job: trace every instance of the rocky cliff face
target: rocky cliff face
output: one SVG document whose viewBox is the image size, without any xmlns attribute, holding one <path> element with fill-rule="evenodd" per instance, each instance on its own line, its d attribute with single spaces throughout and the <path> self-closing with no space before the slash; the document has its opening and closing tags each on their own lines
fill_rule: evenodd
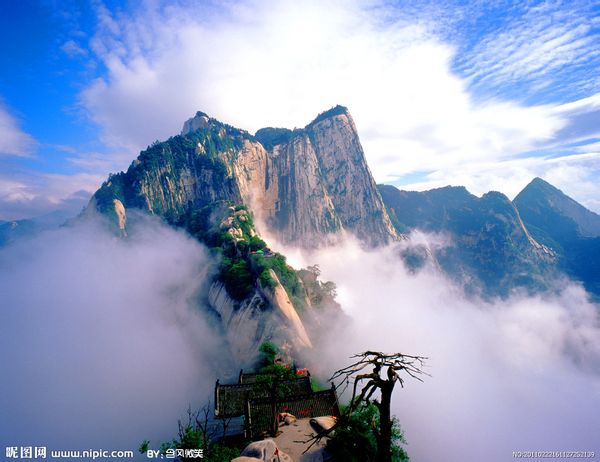
<svg viewBox="0 0 600 462">
<path fill-rule="evenodd" d="M 266 341 L 272 341 L 279 344 L 289 342 L 296 351 L 313 346 L 302 320 L 284 288 L 277 278 L 277 284 L 273 289 L 260 286 L 241 302 L 231 298 L 224 284 L 218 281 L 213 282 L 208 293 L 208 300 L 211 307 L 219 316 L 225 331 L 232 355 L 238 364 L 246 364 L 251 363 L 261 344 Z"/>
<path fill-rule="evenodd" d="M 319 169 L 324 180 L 326 195 L 330 197 L 336 214 L 344 227 L 362 240 L 376 245 L 387 242 L 397 237 L 366 161 L 353 120 L 347 110 L 338 106 L 329 113 L 324 113 L 307 126 L 305 137 L 307 144 L 310 140 L 314 148 Z"/>
<path fill-rule="evenodd" d="M 339 106 L 321 114 L 302 130 L 266 128 L 258 131 L 256 136 L 222 123 L 200 112 L 184 123 L 181 134 L 151 146 L 140 154 L 127 171 L 110 176 L 89 202 L 88 211 L 97 210 L 111 218 L 122 236 L 127 236 L 128 210 L 137 209 L 159 216 L 172 225 L 182 227 L 213 249 L 219 249 L 219 272 L 206 297 L 225 327 L 234 355 L 243 363 L 264 340 L 288 341 L 298 349 L 311 347 L 311 340 L 300 312 L 309 317 L 311 325 L 315 325 L 315 312 L 310 298 L 330 299 L 332 287 L 309 278 L 310 291 L 295 271 L 286 264 L 284 256 L 272 253 L 258 236 L 253 223 L 256 218 L 282 241 L 315 248 L 345 232 L 354 234 L 368 245 L 381 245 L 398 238 L 367 165 L 352 118 L 345 108 Z"/>
<path fill-rule="evenodd" d="M 307 246 L 317 246 L 345 229 L 367 243 L 373 245 L 384 244 L 398 237 L 390 221 L 366 161 L 353 120 L 346 108 L 338 106 L 323 113 L 303 129 L 293 130 L 270 128 L 258 130 L 255 139 L 245 139 L 239 153 L 227 156 L 227 162 L 230 166 L 243 202 L 249 204 L 253 210 L 277 235 L 280 240 Z M 204 114 L 200 114 L 184 123 L 182 135 L 190 135 L 211 123 Z"/>
<path fill-rule="evenodd" d="M 341 233 L 350 232 L 369 245 L 381 245 L 398 238 L 368 167 L 352 118 L 346 108 L 339 106 L 323 113 L 302 130 L 260 129 L 255 136 L 215 120 L 200 112 L 184 123 L 182 134 L 144 150 L 126 172 L 111 176 L 94 197 L 91 206 L 112 217 L 115 223 L 125 223 L 127 209 L 135 207 L 176 222 L 181 216 L 220 200 L 248 204 L 256 216 L 282 241 L 308 247 L 318 246 Z"/>
</svg>

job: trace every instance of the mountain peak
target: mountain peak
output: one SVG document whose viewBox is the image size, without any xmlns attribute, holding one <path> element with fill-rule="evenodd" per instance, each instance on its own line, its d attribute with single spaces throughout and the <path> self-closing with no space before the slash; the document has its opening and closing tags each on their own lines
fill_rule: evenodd
<svg viewBox="0 0 600 462">
<path fill-rule="evenodd" d="M 271 150 L 274 146 L 287 143 L 294 135 L 294 131 L 286 128 L 267 127 L 259 129 L 255 134 L 255 138 L 268 150 Z"/>
<path fill-rule="evenodd" d="M 482 293 L 508 295 L 513 287 L 522 287 L 533 290 L 545 287 L 545 274 L 553 267 L 552 254 L 531 238 L 522 222 L 514 206 L 506 196 L 498 192 L 490 191 L 480 198 L 470 193 L 465 187 L 448 186 L 422 192 L 401 191 L 392 186 L 380 187 L 380 191 L 391 218 L 399 231 L 408 232 L 417 229 L 430 233 L 440 233 L 448 236 L 453 245 L 429 249 L 443 270 L 470 290 L 484 289 Z"/>
<path fill-rule="evenodd" d="M 526 222 L 543 229 L 553 229 L 555 235 L 560 229 L 563 234 L 576 235 L 587 237 L 595 237 L 600 236 L 600 216 L 586 208 L 554 186 L 540 178 L 536 177 L 515 197 L 514 202 Z M 556 235 L 555 239 L 561 240 Z M 557 225 L 562 222 L 562 226 Z"/>
<path fill-rule="evenodd" d="M 557 198 L 574 203 L 581 207 L 582 206 L 565 194 L 559 189 L 543 179 L 539 177 L 535 177 L 531 182 L 527 184 L 519 194 L 515 197 L 515 201 L 519 201 L 526 197 L 532 198 L 534 197 L 539 200 L 543 198 L 547 200 L 551 198 Z"/>
<path fill-rule="evenodd" d="M 350 115 L 347 107 L 341 105 L 337 105 L 319 114 L 307 127 L 311 126 L 329 118 L 331 118 L 340 115 Z"/>
<path fill-rule="evenodd" d="M 115 218 L 115 199 L 126 208 L 136 207 L 163 217 L 173 223 L 218 201 L 229 201 L 236 204 L 246 204 L 284 241 L 314 247 L 346 230 L 370 245 L 384 244 L 398 237 L 390 221 L 366 161 L 354 123 L 346 108 L 338 105 L 320 114 L 304 129 L 263 128 L 252 137 L 248 132 L 223 123 L 200 111 L 184 123 L 182 134 L 151 146 L 138 157 L 127 172 L 112 176 L 95 195 L 95 208 Z"/>
<path fill-rule="evenodd" d="M 184 135 L 188 134 L 194 131 L 202 128 L 206 128 L 210 123 L 211 119 L 205 112 L 198 111 L 195 116 L 191 118 L 184 122 L 181 134 Z"/>
<path fill-rule="evenodd" d="M 560 190 L 545 180 L 539 177 L 535 177 L 524 189 L 523 191 L 534 188 L 533 189 L 546 191 L 551 192 L 557 192 L 563 194 Z"/>
</svg>

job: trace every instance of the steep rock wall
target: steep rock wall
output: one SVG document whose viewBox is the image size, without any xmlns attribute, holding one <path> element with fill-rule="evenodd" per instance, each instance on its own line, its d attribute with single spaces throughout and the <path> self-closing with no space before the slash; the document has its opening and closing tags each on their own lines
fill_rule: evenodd
<svg viewBox="0 0 600 462">
<path fill-rule="evenodd" d="M 274 289 L 262 288 L 257 289 L 250 297 L 241 302 L 233 300 L 220 282 L 215 282 L 210 286 L 208 296 L 209 305 L 220 317 L 226 332 L 227 338 L 233 357 L 241 364 L 251 363 L 254 359 L 260 345 L 268 340 L 282 343 L 288 341 L 298 350 L 312 347 L 306 328 L 275 273 L 271 271 L 271 275 L 277 283 Z"/>
</svg>

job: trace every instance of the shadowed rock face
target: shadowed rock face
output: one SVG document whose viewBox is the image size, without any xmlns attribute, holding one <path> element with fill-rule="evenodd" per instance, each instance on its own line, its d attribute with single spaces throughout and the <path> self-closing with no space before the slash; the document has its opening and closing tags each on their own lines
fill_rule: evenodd
<svg viewBox="0 0 600 462">
<path fill-rule="evenodd" d="M 584 207 L 558 189 L 540 178 L 536 178 L 518 194 L 514 201 L 527 227 L 536 240 L 551 248 L 557 253 L 560 267 L 573 278 L 582 282 L 588 291 L 592 292 L 596 297 L 600 297 L 600 216 Z"/>
<path fill-rule="evenodd" d="M 446 187 L 423 192 L 401 191 L 392 186 L 380 185 L 380 191 L 397 227 L 403 232 L 419 229 L 427 232 L 444 233 L 450 237 L 449 246 L 436 250 L 435 257 L 450 276 L 474 288 L 481 287 L 488 295 L 506 295 L 512 290 L 519 287 L 533 290 L 545 289 L 552 280 L 555 256 L 554 252 L 534 239 L 524 224 L 516 208 L 506 196 L 497 192 L 490 192 L 479 198 L 471 194 L 463 187 Z"/>
<path fill-rule="evenodd" d="M 563 240 L 567 240 L 577 237 L 589 238 L 600 237 L 600 215 L 589 210 L 550 184 L 540 178 L 535 178 L 515 197 L 514 201 L 524 221 L 539 232 L 545 230 L 548 235 L 542 238 L 553 240 L 555 244 Z"/>
</svg>

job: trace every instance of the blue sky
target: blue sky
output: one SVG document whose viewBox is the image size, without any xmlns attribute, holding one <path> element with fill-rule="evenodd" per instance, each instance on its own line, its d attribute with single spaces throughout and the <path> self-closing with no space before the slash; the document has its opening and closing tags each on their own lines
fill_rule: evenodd
<svg viewBox="0 0 600 462">
<path fill-rule="evenodd" d="M 600 212 L 600 3 L 583 1 L 557 2 L 456 1 L 396 2 L 309 1 L 179 2 L 34 1 L 4 2 L 0 27 L 0 220 L 30 217 L 58 209 L 79 210 L 109 172 L 125 169 L 143 147 L 177 133 L 184 120 L 200 109 L 224 121 L 252 131 L 264 126 L 304 126 L 319 112 L 338 103 L 348 106 L 355 120 L 375 180 L 417 190 L 459 183 L 478 195 L 495 188 L 512 197 L 535 176 L 543 177 L 592 209 Z"/>
</svg>

